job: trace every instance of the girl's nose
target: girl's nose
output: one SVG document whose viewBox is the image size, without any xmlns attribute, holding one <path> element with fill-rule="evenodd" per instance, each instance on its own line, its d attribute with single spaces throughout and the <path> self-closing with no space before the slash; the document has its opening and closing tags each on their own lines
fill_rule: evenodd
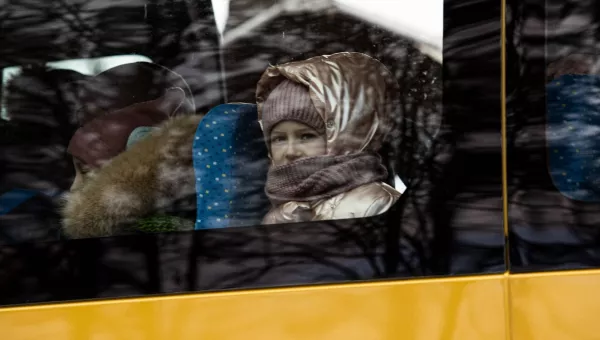
<svg viewBox="0 0 600 340">
<path fill-rule="evenodd" d="M 290 161 L 292 161 L 302 157 L 302 153 L 300 149 L 297 145 L 295 141 L 291 140 L 288 144 L 286 151 L 286 158 Z"/>
</svg>

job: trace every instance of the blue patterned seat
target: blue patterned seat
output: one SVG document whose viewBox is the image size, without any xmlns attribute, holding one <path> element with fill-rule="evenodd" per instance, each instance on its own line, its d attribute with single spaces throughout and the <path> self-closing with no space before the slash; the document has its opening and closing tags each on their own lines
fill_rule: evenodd
<svg viewBox="0 0 600 340">
<path fill-rule="evenodd" d="M 197 128 L 193 149 L 197 199 L 197 217 L 195 229 L 217 228 L 259 224 L 269 207 L 269 203 L 264 192 L 264 185 L 269 164 L 267 151 L 257 119 L 256 105 L 251 104 L 222 104 L 209 111 Z"/>
<path fill-rule="evenodd" d="M 600 77 L 589 75 L 563 75 L 546 85 L 547 105 L 547 122 L 546 137 L 548 149 L 548 160 L 550 172 L 554 184 L 561 193 L 571 199 L 590 202 L 600 202 L 600 177 L 598 173 L 600 169 Z"/>
</svg>

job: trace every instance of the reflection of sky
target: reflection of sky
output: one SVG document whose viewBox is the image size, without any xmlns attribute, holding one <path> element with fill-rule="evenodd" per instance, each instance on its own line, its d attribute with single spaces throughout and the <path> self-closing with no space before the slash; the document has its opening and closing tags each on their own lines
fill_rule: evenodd
<svg viewBox="0 0 600 340">
<path fill-rule="evenodd" d="M 379 0 L 331 0 L 332 4 L 339 10 L 350 14 L 363 20 L 383 27 L 390 31 L 413 40 L 417 42 L 417 47 L 424 53 L 429 55 L 440 63 L 442 58 L 443 34 L 443 0 L 400 1 Z M 229 12 L 230 0 L 211 0 L 216 23 L 219 33 L 222 37 L 229 18 Z M 325 0 L 280 0 L 279 4 L 285 4 L 289 9 L 296 8 L 314 8 L 314 11 L 320 11 Z M 271 15 L 267 14 L 270 10 L 265 8 L 260 13 L 267 21 L 271 19 Z M 278 10 L 274 10 L 275 17 Z M 252 19 L 258 19 L 258 15 Z"/>
<path fill-rule="evenodd" d="M 121 55 L 119 56 L 114 56 L 95 58 L 74 59 L 51 62 L 46 63 L 47 66 L 54 69 L 64 69 L 73 70 L 86 75 L 92 76 L 111 68 L 121 65 L 136 62 L 152 62 L 152 60 L 147 57 L 139 55 Z M 6 87 L 10 79 L 21 71 L 21 67 L 17 66 L 2 69 L 2 93 L 6 93 Z M 8 119 L 3 99 L 0 115 L 1 119 Z"/>
<path fill-rule="evenodd" d="M 403 181 L 402 181 L 398 175 L 395 175 L 394 178 L 394 185 L 395 189 L 399 191 L 400 193 L 404 193 L 404 192 L 406 189 L 407 188 Z"/>
<path fill-rule="evenodd" d="M 443 1 L 437 0 L 401 1 L 377 0 L 333 0 L 340 7 L 346 9 L 369 21 L 375 22 L 397 33 L 427 44 L 441 49 L 443 42 Z"/>
<path fill-rule="evenodd" d="M 547 124 L 548 156 L 550 172 L 554 183 L 561 193 L 569 198 L 586 201 L 600 201 L 600 184 L 598 173 L 600 165 L 600 77 L 583 75 L 566 75 L 558 78 L 547 85 Z"/>
<path fill-rule="evenodd" d="M 213 11 L 215 18 L 215 20 L 219 34 L 222 36 L 224 32 L 225 28 L 229 15 L 229 6 L 230 0 L 212 0 Z"/>
</svg>

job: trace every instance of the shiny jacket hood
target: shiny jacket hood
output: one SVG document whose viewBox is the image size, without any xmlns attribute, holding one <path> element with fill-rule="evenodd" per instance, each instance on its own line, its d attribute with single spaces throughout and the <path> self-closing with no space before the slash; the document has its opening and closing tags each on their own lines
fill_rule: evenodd
<svg viewBox="0 0 600 340">
<path fill-rule="evenodd" d="M 393 110 L 393 98 L 397 95 L 398 85 L 391 73 L 382 63 L 362 53 L 350 52 L 343 52 L 269 67 L 263 74 L 257 85 L 256 97 L 259 122 L 261 121 L 263 104 L 273 90 L 282 80 L 287 79 L 307 86 L 313 103 L 326 125 L 327 155 L 344 155 L 364 151 L 379 151 L 386 137 L 394 127 Z"/>
</svg>

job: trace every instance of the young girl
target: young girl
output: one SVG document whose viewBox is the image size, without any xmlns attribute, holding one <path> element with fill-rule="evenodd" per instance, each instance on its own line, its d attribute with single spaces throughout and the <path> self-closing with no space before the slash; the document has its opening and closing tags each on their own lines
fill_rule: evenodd
<svg viewBox="0 0 600 340">
<path fill-rule="evenodd" d="M 272 164 L 268 173 L 265 191 L 274 206 L 262 222 L 266 224 L 367 217 L 380 214 L 388 210 L 399 198 L 400 192 L 383 182 L 389 176 L 378 153 L 386 137 L 393 127 L 393 101 L 397 84 L 388 70 L 378 61 L 364 54 L 344 52 L 271 67 L 265 71 L 257 86 L 257 100 L 259 117 Z"/>
</svg>

